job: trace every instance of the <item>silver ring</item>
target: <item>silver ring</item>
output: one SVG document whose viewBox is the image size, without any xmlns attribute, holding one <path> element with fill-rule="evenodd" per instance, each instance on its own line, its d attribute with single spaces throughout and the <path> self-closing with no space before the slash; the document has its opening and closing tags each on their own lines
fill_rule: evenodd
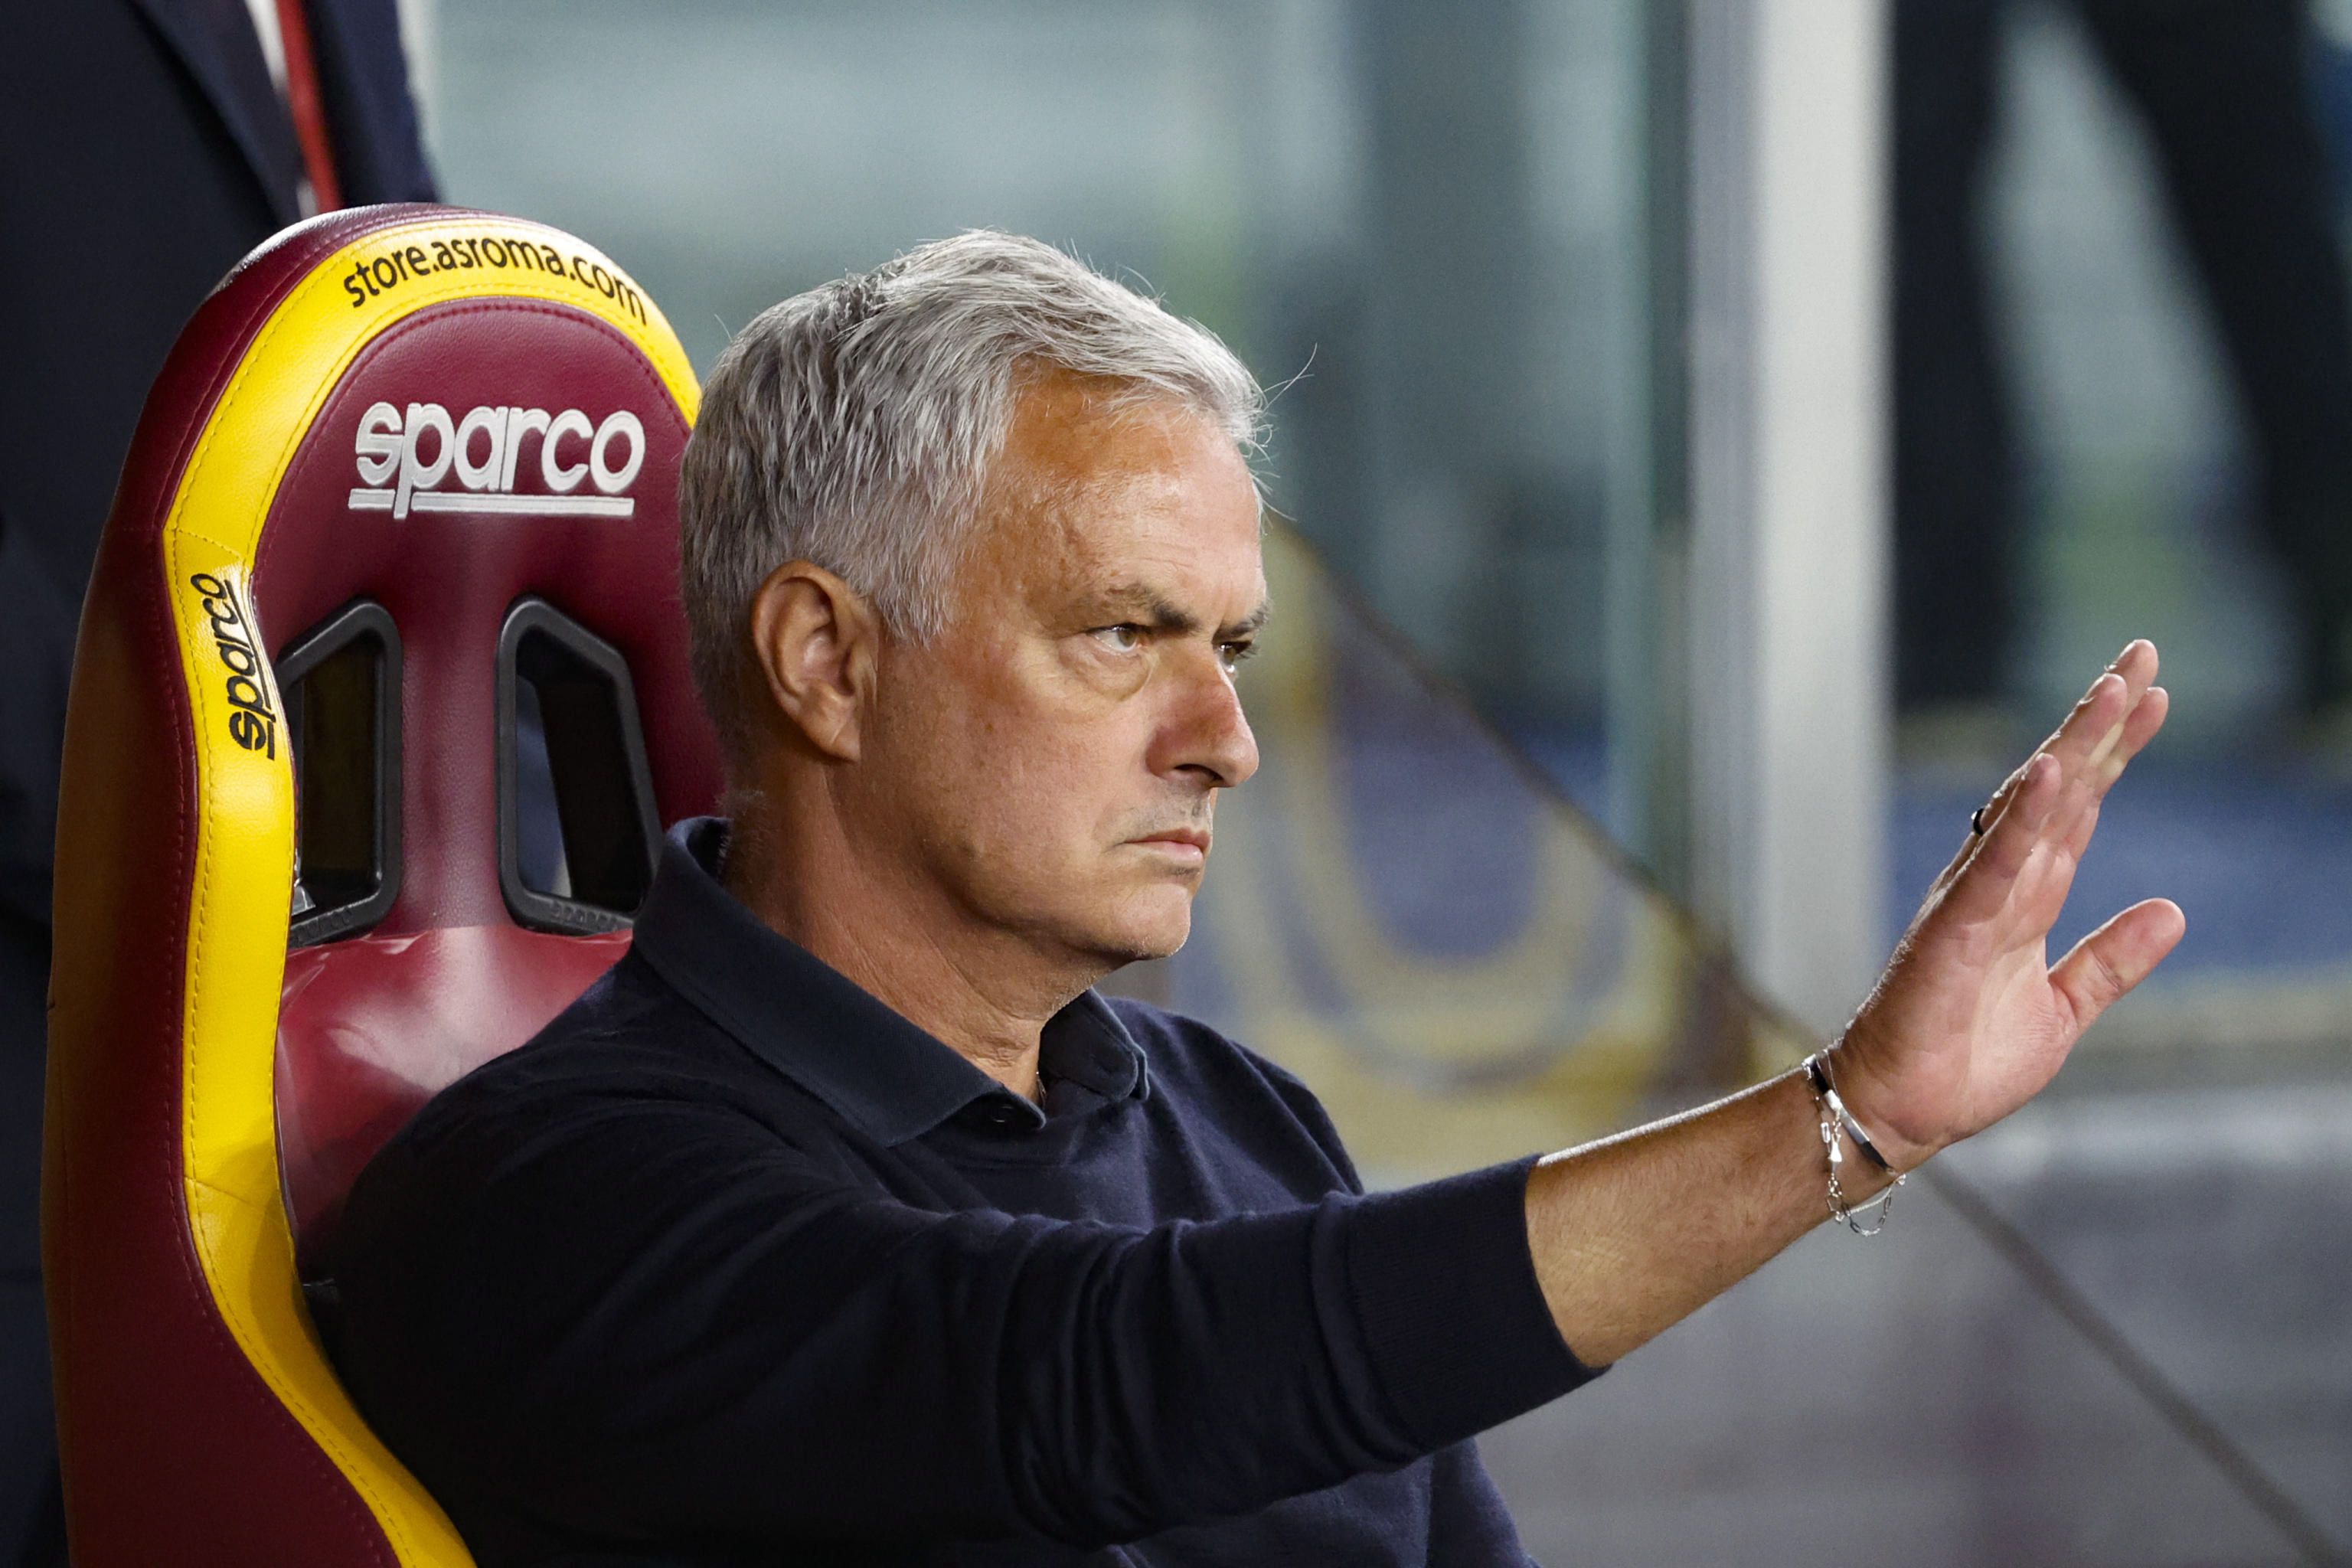
<svg viewBox="0 0 2352 1568">
<path fill-rule="evenodd" d="M 1972 835 L 1982 836 L 1986 830 L 1984 821 L 1985 806 L 1980 805 L 1972 811 L 1970 817 Z"/>
</svg>

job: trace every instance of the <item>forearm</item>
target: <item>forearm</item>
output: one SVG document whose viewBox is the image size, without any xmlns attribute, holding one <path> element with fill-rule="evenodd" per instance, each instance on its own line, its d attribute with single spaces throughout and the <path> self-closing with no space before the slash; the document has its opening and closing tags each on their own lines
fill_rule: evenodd
<svg viewBox="0 0 2352 1568">
<path fill-rule="evenodd" d="M 1538 1283 L 1567 1346 L 1588 1366 L 1612 1363 L 1759 1268 L 1825 1217 L 1826 1161 L 1815 1102 L 1801 1071 L 1791 1071 L 1709 1106 L 1542 1160 L 1530 1175 L 1527 1202 L 1528 1235 Z M 1889 1180 L 1848 1146 L 1840 1181 L 1849 1203 L 1859 1203 L 1880 1192 Z"/>
</svg>

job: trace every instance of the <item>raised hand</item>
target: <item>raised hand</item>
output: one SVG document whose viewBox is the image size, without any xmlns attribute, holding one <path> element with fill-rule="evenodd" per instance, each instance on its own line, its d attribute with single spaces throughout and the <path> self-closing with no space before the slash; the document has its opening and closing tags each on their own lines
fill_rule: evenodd
<svg viewBox="0 0 2352 1568">
<path fill-rule="evenodd" d="M 2154 970 L 2185 932 L 2185 915 L 2169 900 L 2150 899 L 2119 912 L 2050 966 L 2045 943 L 2093 835 L 2106 791 L 2162 725 L 2168 707 L 2154 645 L 2140 639 L 2129 645 L 2037 752 L 2003 784 L 1978 817 L 1981 824 L 1934 883 L 1879 980 L 1835 1048 L 1834 1066 L 1845 1099 L 1900 1169 L 2007 1116 L 2048 1084 L 2090 1022 Z"/>
</svg>

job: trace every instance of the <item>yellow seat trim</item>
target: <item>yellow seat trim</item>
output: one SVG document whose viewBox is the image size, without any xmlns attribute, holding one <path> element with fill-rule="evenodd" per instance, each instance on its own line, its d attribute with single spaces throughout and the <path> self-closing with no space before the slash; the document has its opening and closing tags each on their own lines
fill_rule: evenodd
<svg viewBox="0 0 2352 1568">
<path fill-rule="evenodd" d="M 193 1245 L 220 1315 L 246 1357 L 370 1507 L 403 1565 L 462 1568 L 473 1561 L 444 1512 L 367 1427 L 332 1373 L 300 1300 L 291 1232 L 280 1195 L 274 1099 L 277 1030 L 293 877 L 294 788 L 288 748 L 251 750 L 236 742 L 205 589 L 224 588 L 248 627 L 254 625 L 249 580 L 269 506 L 314 421 L 354 359 L 383 331 L 421 310 L 460 299 L 522 299 L 571 306 L 613 327 L 643 353 L 689 424 L 698 407 L 692 368 L 670 327 L 624 271 L 570 235 L 513 219 L 455 215 L 425 217 L 375 231 L 322 259 L 297 284 L 252 339 L 214 405 L 181 477 L 162 536 L 162 556 L 192 711 L 199 811 L 184 985 L 183 1171 Z M 422 270 L 415 256 L 482 254 L 487 241 L 534 264 Z M 399 281 L 378 290 L 354 285 L 388 262 Z M 259 650 L 269 711 L 282 715 L 280 697 Z"/>
</svg>

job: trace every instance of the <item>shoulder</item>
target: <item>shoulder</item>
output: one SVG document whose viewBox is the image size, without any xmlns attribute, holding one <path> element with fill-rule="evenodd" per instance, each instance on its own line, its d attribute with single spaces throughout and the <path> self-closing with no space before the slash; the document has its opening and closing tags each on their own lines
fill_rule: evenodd
<svg viewBox="0 0 2352 1568">
<path fill-rule="evenodd" d="M 1230 1109 L 1253 1100 L 1276 1108 L 1338 1168 L 1349 1190 L 1360 1190 L 1360 1182 L 1334 1123 L 1309 1086 L 1285 1068 L 1202 1021 L 1130 998 L 1106 996 L 1107 1002 L 1145 1054 L 1154 1079 L 1215 1108 Z"/>
<path fill-rule="evenodd" d="M 614 1180 L 635 1161 L 688 1151 L 714 1161 L 740 1158 L 747 1146 L 773 1144 L 775 1103 L 797 1092 L 779 1078 L 763 1087 L 759 1065 L 728 1036 L 630 957 L 625 957 L 524 1044 L 476 1068 L 429 1099 L 369 1162 L 352 1188 L 339 1238 L 409 1231 L 448 1223 L 451 1212 L 477 1212 L 485 1195 L 568 1182 L 592 1186 L 608 1165 Z"/>
<path fill-rule="evenodd" d="M 395 1141 L 412 1147 L 434 1145 L 462 1133 L 481 1134 L 514 1115 L 543 1129 L 574 1112 L 635 1100 L 675 1105 L 704 1101 L 724 1105 L 754 1065 L 729 1037 L 632 955 L 625 955 L 522 1045 L 476 1068 L 433 1096 Z"/>
</svg>

